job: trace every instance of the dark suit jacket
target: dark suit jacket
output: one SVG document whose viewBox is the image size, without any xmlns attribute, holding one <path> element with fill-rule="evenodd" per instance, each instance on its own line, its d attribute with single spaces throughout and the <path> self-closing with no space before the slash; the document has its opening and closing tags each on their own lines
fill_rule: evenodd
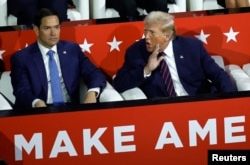
<svg viewBox="0 0 250 165">
<path fill-rule="evenodd" d="M 106 7 L 109 8 L 113 8 L 119 12 L 120 17 L 124 18 L 127 17 L 137 17 L 139 13 L 137 11 L 137 7 L 139 7 L 145 9 L 149 14 L 149 12 L 158 10 L 161 11 L 168 12 L 168 6 L 167 8 L 168 3 L 168 0 L 106 0 Z"/>
<path fill-rule="evenodd" d="M 7 8 L 8 14 L 11 14 L 17 17 L 17 24 L 20 25 L 30 25 L 33 23 L 35 14 L 38 10 L 38 0 L 7 0 Z"/>
<path fill-rule="evenodd" d="M 61 21 L 63 21 L 67 20 L 67 7 L 68 3 L 72 4 L 72 0 L 8 0 L 7 2 L 8 10 L 8 14 L 11 14 L 17 17 L 17 23 L 20 25 L 29 25 L 33 24 L 36 13 L 42 8 L 48 8 L 57 12 Z"/>
<path fill-rule="evenodd" d="M 40 50 L 36 42 L 28 47 L 16 53 L 12 58 L 11 79 L 16 99 L 15 106 L 24 107 L 32 107 L 32 101 L 37 98 L 41 99 L 45 101 L 47 100 L 48 83 L 44 64 Z M 73 103 L 79 103 L 79 90 L 80 80 L 82 77 L 88 88 L 93 88 L 97 87 L 104 88 L 106 84 L 106 80 L 104 75 L 96 68 L 82 52 L 78 45 L 70 42 L 60 41 L 57 45 L 57 49 L 59 57 L 61 67 L 62 75 L 68 93 Z"/>
<path fill-rule="evenodd" d="M 217 0 L 217 3 L 223 7 L 225 8 L 226 7 L 225 0 Z"/>
<path fill-rule="evenodd" d="M 202 43 L 198 40 L 194 38 L 186 38 L 177 36 L 173 41 L 173 48 L 176 65 L 178 74 L 181 82 L 184 88 L 189 95 L 196 95 L 200 93 L 207 93 L 210 86 L 209 87 L 208 79 L 210 79 L 220 92 L 227 92 L 236 91 L 236 86 L 231 82 L 230 78 L 224 70 L 220 68 L 208 54 L 204 48 Z M 159 67 L 153 71 L 150 77 L 144 79 L 143 70 L 148 60 L 149 54 L 146 49 L 145 42 L 144 39 L 137 42 L 130 46 L 126 52 L 125 58 L 125 62 L 122 67 L 118 72 L 114 80 L 113 84 L 116 89 L 121 92 L 134 87 L 140 87 L 144 92 L 148 98 L 163 97 L 168 96 L 168 95 L 165 89 L 163 81 L 161 77 Z"/>
</svg>

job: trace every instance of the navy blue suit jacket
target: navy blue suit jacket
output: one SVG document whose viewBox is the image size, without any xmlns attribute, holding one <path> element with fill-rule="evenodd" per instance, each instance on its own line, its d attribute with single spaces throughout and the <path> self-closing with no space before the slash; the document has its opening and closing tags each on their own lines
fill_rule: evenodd
<svg viewBox="0 0 250 165">
<path fill-rule="evenodd" d="M 8 0 L 7 2 L 8 10 L 8 14 L 11 14 L 17 17 L 17 22 L 20 26 L 22 24 L 26 25 L 30 25 L 34 23 L 34 18 L 37 12 L 42 8 L 48 8 L 57 12 L 61 21 L 65 21 L 68 20 L 67 17 L 67 5 L 72 1 L 70 0 Z"/>
<path fill-rule="evenodd" d="M 202 42 L 194 38 L 189 38 L 177 36 L 173 41 L 173 48 L 176 65 L 178 74 L 180 78 L 182 85 L 189 95 L 196 95 L 202 93 L 207 93 L 211 92 L 210 87 L 211 87 L 208 79 L 212 81 L 214 86 L 216 86 L 217 90 L 223 92 L 231 92 L 237 90 L 235 85 L 225 71 L 218 66 L 214 61 L 208 54 L 203 46 Z M 125 61 L 122 67 L 118 72 L 113 82 L 114 87 L 120 92 L 122 92 L 128 89 L 136 87 L 140 87 L 147 96 L 148 98 L 163 97 L 169 96 L 168 95 L 165 89 L 163 81 L 161 77 L 159 67 L 153 71 L 150 77 L 144 79 L 144 67 L 148 60 L 149 54 L 146 49 L 145 39 L 142 39 L 131 46 L 127 49 L 125 57 Z"/>
<path fill-rule="evenodd" d="M 33 100 L 38 98 L 47 101 L 48 82 L 45 67 L 41 53 L 37 43 L 35 43 L 16 53 L 12 58 L 11 79 L 16 99 L 15 106 L 20 107 L 31 107 Z M 88 88 L 93 88 L 97 87 L 104 88 L 106 84 L 106 80 L 104 76 L 101 71 L 96 68 L 82 52 L 80 47 L 76 44 L 69 42 L 64 41 L 60 41 L 57 45 L 57 50 L 59 57 L 62 75 L 67 91 L 73 103 L 79 103 L 79 91 L 80 79 L 82 78 L 86 84 Z"/>
</svg>

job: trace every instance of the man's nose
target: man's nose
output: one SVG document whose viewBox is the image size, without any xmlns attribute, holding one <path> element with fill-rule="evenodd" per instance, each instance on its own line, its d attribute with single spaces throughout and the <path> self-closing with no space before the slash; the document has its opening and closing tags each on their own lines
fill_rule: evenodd
<svg viewBox="0 0 250 165">
<path fill-rule="evenodd" d="M 149 39 L 150 37 L 150 33 L 149 32 L 145 32 L 144 35 L 146 39 Z"/>
</svg>

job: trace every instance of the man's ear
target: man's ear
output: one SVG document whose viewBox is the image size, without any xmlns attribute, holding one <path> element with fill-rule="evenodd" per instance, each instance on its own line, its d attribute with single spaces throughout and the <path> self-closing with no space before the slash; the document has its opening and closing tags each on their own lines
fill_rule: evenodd
<svg viewBox="0 0 250 165">
<path fill-rule="evenodd" d="M 35 33 L 37 37 L 39 34 L 39 28 L 37 26 L 33 26 L 33 30 Z"/>
<path fill-rule="evenodd" d="M 168 31 L 170 32 L 166 32 L 165 35 L 167 40 L 170 40 L 172 37 L 174 33 L 173 31 Z"/>
</svg>

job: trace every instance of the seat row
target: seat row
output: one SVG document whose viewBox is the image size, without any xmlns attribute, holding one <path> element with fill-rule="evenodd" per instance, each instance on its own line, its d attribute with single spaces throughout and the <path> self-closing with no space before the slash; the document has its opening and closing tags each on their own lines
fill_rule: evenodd
<svg viewBox="0 0 250 165">
<path fill-rule="evenodd" d="M 122 93 L 118 93 L 108 81 L 106 82 L 106 86 L 100 95 L 99 101 L 102 102 L 108 102 L 119 101 L 128 100 L 145 99 L 147 98 L 143 92 L 138 88 L 128 89 L 130 90 L 125 91 Z M 1 77 L 0 80 L 0 94 L 2 93 L 8 100 L 12 104 L 14 104 L 15 100 L 15 96 L 13 94 L 13 88 L 11 84 L 11 82 L 10 71 L 7 71 L 3 72 Z M 87 88 L 83 81 L 82 83 L 81 81 L 80 92 L 80 96 L 81 96 L 80 100 L 84 100 L 85 95 L 87 92 Z M 0 110 L 2 110 L 6 109 L 5 102 L 3 102 L 3 98 L 1 94 L 0 97 L 0 101 L 1 107 L 0 105 Z"/>
<path fill-rule="evenodd" d="M 224 61 L 222 57 L 217 55 L 213 55 L 215 56 L 212 56 L 216 63 L 228 73 L 232 79 L 236 84 L 238 92 L 239 91 L 249 91 L 250 89 L 250 63 L 245 64 L 241 67 L 238 65 L 234 64 L 224 65 Z"/>
<path fill-rule="evenodd" d="M 68 9 L 67 14 L 69 19 L 72 20 L 84 20 L 93 19 L 104 18 L 119 17 L 119 16 L 118 12 L 113 9 L 104 7 L 106 6 L 106 0 L 73 0 L 74 4 L 76 5 L 76 9 Z M 213 9 L 217 9 L 222 8 L 222 7 L 218 5 L 216 0 L 175 0 L 175 4 L 170 4 L 168 5 L 170 14 L 171 13 L 182 12 L 191 11 L 204 10 Z M 0 0 L 0 26 L 12 26 L 17 24 L 17 19 L 13 15 L 7 16 L 7 0 Z M 143 9 L 138 9 L 140 13 L 144 13 Z"/>
<path fill-rule="evenodd" d="M 246 91 L 250 90 L 250 63 L 244 64 L 241 69 L 241 67 L 237 65 L 234 64 L 224 65 L 224 61 L 222 57 L 217 55 L 212 55 L 212 57 L 219 66 L 223 69 L 231 76 L 232 80 L 236 83 L 238 91 Z M 100 102 L 110 102 L 117 101 L 130 100 L 145 99 L 147 98 L 145 94 L 138 88 L 137 87 L 123 92 L 124 93 L 118 93 L 108 81 L 107 84 L 105 88 L 101 94 L 100 95 Z M 11 84 L 10 71 L 4 71 L 2 75 L 0 81 L 0 93 L 1 93 L 12 103 L 16 102 L 15 101 L 15 97 L 13 94 L 13 89 Z M 87 90 L 86 86 L 85 86 L 84 82 L 81 83 L 80 92 L 80 96 L 81 96 L 80 100 L 83 100 L 85 94 Z M 1 106 L 0 109 L 1 111 Z"/>
</svg>

